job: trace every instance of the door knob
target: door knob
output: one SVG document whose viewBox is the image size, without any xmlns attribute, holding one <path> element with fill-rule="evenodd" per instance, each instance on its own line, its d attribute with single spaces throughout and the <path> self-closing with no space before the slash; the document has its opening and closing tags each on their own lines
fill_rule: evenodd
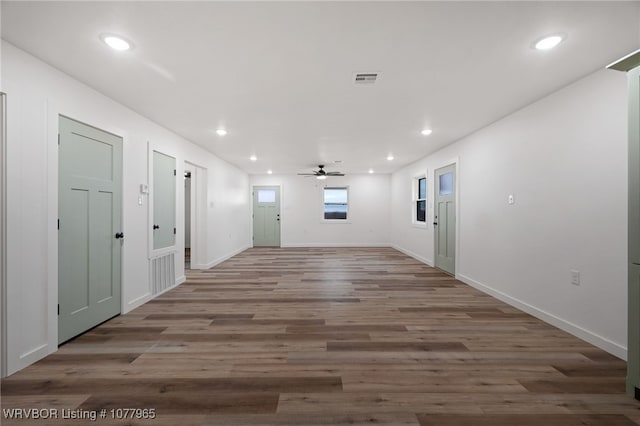
<svg viewBox="0 0 640 426">
<path fill-rule="evenodd" d="M 118 232 L 120 233 L 116 233 L 115 236 L 116 239 L 123 239 L 124 237 L 124 236 L 123 232 Z"/>
<path fill-rule="evenodd" d="M 437 222 L 433 222 L 433 225 L 436 226 L 439 224 Z"/>
<path fill-rule="evenodd" d="M 154 224 L 153 226 L 153 230 L 159 229 L 161 227 L 158 225 Z"/>
</svg>

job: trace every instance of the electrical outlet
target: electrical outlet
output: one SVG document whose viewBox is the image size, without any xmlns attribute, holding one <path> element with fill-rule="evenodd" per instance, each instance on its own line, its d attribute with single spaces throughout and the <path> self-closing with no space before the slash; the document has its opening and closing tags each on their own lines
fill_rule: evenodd
<svg viewBox="0 0 640 426">
<path fill-rule="evenodd" d="M 143 204 L 143 200 L 142 196 L 139 196 L 138 199 L 138 205 L 142 206 Z"/>
<path fill-rule="evenodd" d="M 571 284 L 578 286 L 580 285 L 580 272 L 577 270 L 571 270 Z"/>
</svg>

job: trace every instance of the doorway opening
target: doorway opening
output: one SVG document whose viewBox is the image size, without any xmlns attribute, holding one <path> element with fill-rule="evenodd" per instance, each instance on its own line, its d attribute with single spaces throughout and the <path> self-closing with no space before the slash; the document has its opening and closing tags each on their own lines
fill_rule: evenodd
<svg viewBox="0 0 640 426">
<path fill-rule="evenodd" d="M 191 257 L 191 210 L 192 212 L 191 203 L 191 181 L 192 173 L 189 169 L 185 168 L 184 177 L 184 208 L 185 212 L 184 217 L 185 228 L 184 233 L 185 237 L 184 252 L 184 264 L 185 270 L 191 269 L 190 265 Z"/>
<path fill-rule="evenodd" d="M 185 270 L 194 269 L 206 269 L 209 267 L 207 257 L 207 173 L 207 169 L 185 160 L 184 175 L 184 259 Z"/>
</svg>

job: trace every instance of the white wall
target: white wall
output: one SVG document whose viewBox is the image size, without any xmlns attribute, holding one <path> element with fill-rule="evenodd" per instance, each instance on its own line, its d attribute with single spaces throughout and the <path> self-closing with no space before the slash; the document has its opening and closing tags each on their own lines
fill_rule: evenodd
<svg viewBox="0 0 640 426">
<path fill-rule="evenodd" d="M 332 177 L 322 181 L 309 177 L 293 175 L 250 175 L 250 185 L 281 185 L 281 243 L 282 247 L 295 246 L 389 246 L 390 200 L 390 175 L 374 175 L 349 175 L 342 177 Z M 323 188 L 327 186 L 349 186 L 348 220 L 344 223 L 328 222 L 322 220 Z"/>
<path fill-rule="evenodd" d="M 189 161 L 206 169 L 207 182 L 206 223 L 207 242 L 204 255 L 205 263 L 214 264 L 248 247 L 251 239 L 249 223 L 250 212 L 249 183 L 247 174 L 202 149 L 7 43 L 2 43 L 2 89 L 8 96 L 8 287 L 8 372 L 13 373 L 57 349 L 57 139 L 58 114 L 62 114 L 123 137 L 123 224 L 125 236 L 122 267 L 123 312 L 127 312 L 150 299 L 148 269 L 148 241 L 149 223 L 146 196 L 142 207 L 138 205 L 139 184 L 148 182 L 147 157 L 148 153 L 147 142 L 157 149 L 177 158 L 177 176 L 183 176 L 184 162 Z M 177 189 L 177 252 L 182 253 L 184 249 L 184 188 L 180 180 Z M 184 279 L 183 255 L 177 255 L 176 276 L 178 281 Z"/>
<path fill-rule="evenodd" d="M 626 79 L 623 73 L 601 70 L 393 174 L 392 179 L 392 241 L 395 246 L 431 264 L 433 260 L 433 227 L 418 229 L 411 226 L 411 178 L 415 174 L 429 170 L 428 194 L 430 198 L 427 224 L 433 220 L 433 171 L 457 157 L 459 186 L 458 246 L 456 276 L 471 285 L 490 293 L 621 357 L 626 357 L 627 299 L 627 122 Z M 570 285 L 570 269 L 580 270 L 581 286 Z M 507 205 L 508 194 L 515 195 L 515 205 Z"/>
</svg>

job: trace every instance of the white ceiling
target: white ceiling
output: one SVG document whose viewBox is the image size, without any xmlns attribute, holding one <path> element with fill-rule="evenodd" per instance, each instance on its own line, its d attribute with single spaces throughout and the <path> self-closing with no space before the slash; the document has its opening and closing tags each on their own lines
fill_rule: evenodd
<svg viewBox="0 0 640 426">
<path fill-rule="evenodd" d="M 168 2 L 2 2 L 2 37 L 8 41 L 250 173 L 292 173 L 308 171 L 320 162 L 346 173 L 364 173 L 371 168 L 380 173 L 388 173 L 438 149 L 594 71 L 640 47 L 640 2 Z M 113 52 L 99 40 L 100 33 L 122 34 L 136 45 L 130 52 Z M 559 31 L 569 37 L 554 50 L 542 52 L 529 47 L 536 38 Z M 354 86 L 353 72 L 379 71 L 383 74 L 375 86 Z M 219 126 L 228 129 L 228 135 L 220 138 L 214 132 Z M 434 129 L 430 137 L 419 135 L 424 126 Z M 248 159 L 253 153 L 259 158 L 255 164 Z M 385 159 L 389 153 L 396 157 L 391 163 Z"/>
</svg>

